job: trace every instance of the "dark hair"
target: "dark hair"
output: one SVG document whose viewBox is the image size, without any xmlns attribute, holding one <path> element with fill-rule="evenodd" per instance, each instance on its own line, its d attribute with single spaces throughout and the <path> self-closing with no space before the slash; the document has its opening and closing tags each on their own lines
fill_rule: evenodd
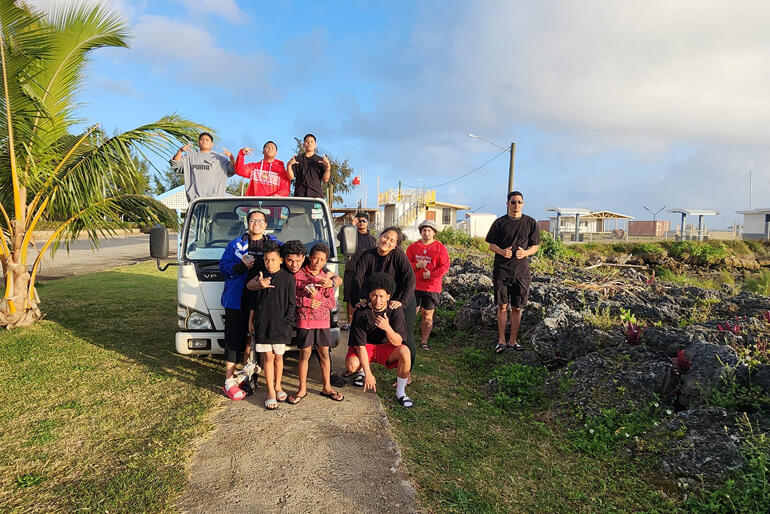
<svg viewBox="0 0 770 514">
<path fill-rule="evenodd" d="M 386 232 L 390 231 L 394 231 L 397 235 L 397 246 L 400 246 L 403 240 L 403 234 L 400 228 L 396 226 L 389 226 L 384 229 L 380 234 L 380 236 L 384 235 Z"/>
<path fill-rule="evenodd" d="M 366 284 L 369 292 L 373 291 L 376 289 L 384 289 L 388 295 L 392 295 L 394 293 L 396 285 L 394 279 L 389 274 L 382 272 L 378 272 L 371 275 L 367 280 Z"/>
<path fill-rule="evenodd" d="M 310 250 L 309 254 L 311 257 L 314 253 L 319 252 L 324 253 L 328 259 L 330 252 L 330 251 L 329 247 L 325 244 L 321 243 L 316 243 Z"/>
<path fill-rule="evenodd" d="M 248 212 L 247 217 L 247 222 L 250 221 L 250 218 L 252 214 L 257 213 L 262 214 L 265 220 L 266 223 L 267 221 L 267 214 L 263 211 L 259 209 L 253 209 Z"/>
<path fill-rule="evenodd" d="M 304 257 L 306 253 L 306 248 L 304 244 L 299 240 L 290 240 L 285 243 L 281 248 L 281 254 L 284 259 L 289 255 L 301 255 Z"/>
<path fill-rule="evenodd" d="M 274 241 L 270 240 L 262 245 L 262 250 L 263 256 L 271 252 L 274 252 L 281 256 L 281 247 Z"/>
<path fill-rule="evenodd" d="M 198 142 L 204 136 L 208 136 L 211 140 L 213 143 L 214 139 L 214 138 L 211 133 L 207 132 L 201 132 L 198 137 Z"/>
<path fill-rule="evenodd" d="M 368 214 L 364 212 L 357 212 L 354 217 L 357 218 L 363 218 L 367 219 L 367 222 L 369 219 Z"/>
<path fill-rule="evenodd" d="M 265 149 L 267 145 L 272 143 L 276 148 L 277 151 L 277 144 L 271 140 L 268 140 L 263 146 L 263 150 Z"/>
<path fill-rule="evenodd" d="M 313 140 L 317 142 L 317 140 L 316 136 L 310 133 L 307 133 L 303 138 L 303 143 L 308 137 L 312 137 L 313 139 Z"/>
<path fill-rule="evenodd" d="M 522 199 L 523 201 L 524 197 L 523 194 L 521 192 L 517 191 L 511 191 L 513 192 L 509 192 L 507 196 L 507 201 L 508 201 L 514 196 L 520 196 Z"/>
</svg>

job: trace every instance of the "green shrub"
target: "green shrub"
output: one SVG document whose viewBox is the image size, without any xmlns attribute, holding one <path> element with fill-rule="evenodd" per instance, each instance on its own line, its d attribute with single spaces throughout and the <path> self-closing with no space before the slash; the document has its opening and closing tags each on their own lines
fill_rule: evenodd
<svg viewBox="0 0 770 514">
<path fill-rule="evenodd" d="M 744 276 L 744 282 L 743 289 L 770 297 L 770 270 L 766 269 L 762 269 L 755 277 L 747 273 Z"/>
<path fill-rule="evenodd" d="M 619 443 L 641 434 L 652 427 L 661 416 L 659 403 L 654 402 L 641 409 L 632 407 L 630 412 L 622 413 L 614 408 L 603 409 L 596 415 L 585 416 L 580 410 L 576 417 L 584 422 L 583 427 L 571 431 L 571 440 L 574 447 L 590 455 L 605 455 L 611 452 L 612 448 Z"/>
<path fill-rule="evenodd" d="M 664 250 L 656 243 L 640 243 L 632 245 L 631 249 L 631 253 L 635 255 L 647 254 L 658 255 L 663 254 Z"/>
<path fill-rule="evenodd" d="M 612 316 L 609 307 L 602 308 L 598 306 L 592 311 L 590 310 L 585 313 L 584 318 L 587 324 L 593 327 L 603 330 L 608 331 L 615 327 L 617 327 L 618 323 Z"/>
<path fill-rule="evenodd" d="M 446 245 L 453 245 L 473 249 L 484 252 L 489 252 L 488 242 L 487 244 L 482 237 L 472 237 L 462 230 L 447 227 L 436 234 L 436 239 Z"/>
<path fill-rule="evenodd" d="M 568 261 L 574 260 L 578 258 L 577 252 L 565 246 L 560 240 L 554 239 L 550 232 L 542 231 L 540 233 L 540 243 L 538 251 L 536 255 L 544 257 L 551 260 Z"/>
<path fill-rule="evenodd" d="M 497 380 L 497 393 L 492 402 L 498 407 L 509 411 L 518 410 L 524 407 L 542 406 L 545 402 L 545 397 L 542 387 L 546 370 L 541 367 L 526 366 L 518 363 L 508 363 L 498 367 L 493 371 L 492 378 Z"/>
</svg>

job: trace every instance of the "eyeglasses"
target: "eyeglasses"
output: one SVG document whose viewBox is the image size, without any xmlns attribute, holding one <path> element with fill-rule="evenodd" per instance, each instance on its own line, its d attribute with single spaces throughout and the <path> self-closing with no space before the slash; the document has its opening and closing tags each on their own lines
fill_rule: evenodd
<svg viewBox="0 0 770 514">
<path fill-rule="evenodd" d="M 261 224 L 265 224 L 266 222 L 264 219 L 258 218 L 256 219 L 249 220 L 249 225 Z"/>
<path fill-rule="evenodd" d="M 525 202 L 522 200 L 512 200 L 511 199 L 510 204 L 514 205 L 518 204 L 522 204 Z"/>
<path fill-rule="evenodd" d="M 358 218 L 357 223 L 366 223 L 369 221 L 365 219 L 359 219 Z"/>
</svg>

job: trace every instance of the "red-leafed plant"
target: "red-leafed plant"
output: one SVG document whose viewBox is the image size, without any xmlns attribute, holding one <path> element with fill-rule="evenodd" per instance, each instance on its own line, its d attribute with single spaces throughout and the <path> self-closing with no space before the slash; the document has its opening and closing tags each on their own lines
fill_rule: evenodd
<svg viewBox="0 0 770 514">
<path fill-rule="evenodd" d="M 762 318 L 765 323 L 770 323 L 770 310 L 763 312 Z"/>
<path fill-rule="evenodd" d="M 655 275 L 655 270 L 653 270 L 651 275 L 645 282 L 647 286 L 651 286 L 651 287 L 655 285 L 655 280 L 656 282 Z"/>
<path fill-rule="evenodd" d="M 646 328 L 639 324 L 635 324 L 630 321 L 623 325 L 622 331 L 626 338 L 627 343 L 632 346 L 636 346 L 640 344 L 642 334 L 645 332 Z"/>
<path fill-rule="evenodd" d="M 671 361 L 674 368 L 680 375 L 685 373 L 692 367 L 692 363 L 689 359 L 685 354 L 684 349 L 680 349 L 678 352 L 676 357 L 670 357 L 670 361 Z"/>
<path fill-rule="evenodd" d="M 717 324 L 718 331 L 723 331 L 730 332 L 737 336 L 740 335 L 741 329 L 741 325 L 737 323 L 732 323 L 729 321 L 727 321 L 723 324 Z"/>
</svg>

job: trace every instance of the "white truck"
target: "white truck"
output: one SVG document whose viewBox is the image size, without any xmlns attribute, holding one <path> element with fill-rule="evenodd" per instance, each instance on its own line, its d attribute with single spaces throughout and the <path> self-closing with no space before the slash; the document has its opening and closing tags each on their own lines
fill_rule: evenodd
<svg viewBox="0 0 770 514">
<path fill-rule="evenodd" d="M 150 230 L 150 256 L 157 259 L 159 271 L 163 271 L 171 265 L 177 266 L 178 305 L 177 310 L 179 331 L 175 334 L 175 350 L 181 354 L 224 354 L 224 323 L 225 311 L 221 304 L 221 297 L 224 286 L 224 278 L 219 269 L 219 261 L 228 243 L 246 232 L 245 218 L 250 209 L 259 208 L 266 213 L 268 221 L 266 232 L 276 237 L 279 241 L 300 240 L 305 244 L 307 252 L 315 243 L 323 243 L 329 246 L 331 254 L 326 268 L 337 274 L 340 261 L 331 213 L 325 202 L 319 199 L 295 197 L 229 197 L 225 198 L 198 198 L 190 204 L 180 232 L 177 261 L 160 266 L 160 259 L 169 258 L 167 228 L 157 227 Z M 333 347 L 339 339 L 338 316 L 340 300 L 331 314 L 331 333 Z M 351 225 L 344 230 L 355 230 Z"/>
</svg>

